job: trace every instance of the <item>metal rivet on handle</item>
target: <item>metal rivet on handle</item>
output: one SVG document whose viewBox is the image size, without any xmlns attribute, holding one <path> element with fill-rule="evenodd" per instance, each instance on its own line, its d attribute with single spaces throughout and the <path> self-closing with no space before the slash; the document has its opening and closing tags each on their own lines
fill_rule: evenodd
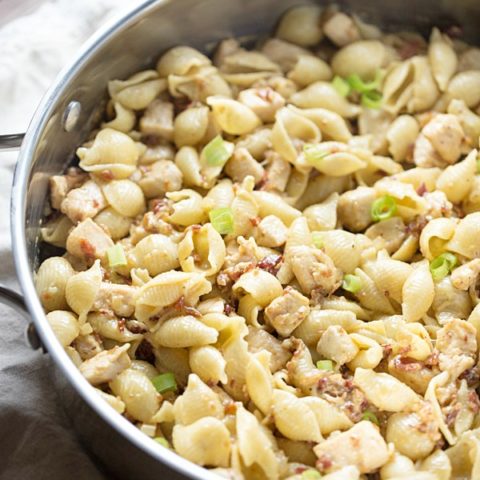
<svg viewBox="0 0 480 480">
<path fill-rule="evenodd" d="M 80 102 L 76 101 L 70 101 L 65 110 L 63 115 L 62 122 L 63 127 L 66 132 L 71 132 L 76 126 L 80 116 L 81 110 L 81 106 Z"/>
<path fill-rule="evenodd" d="M 42 344 L 37 332 L 33 323 L 30 323 L 27 328 L 26 333 L 27 339 L 30 345 L 33 350 L 36 350 L 42 347 Z"/>
</svg>

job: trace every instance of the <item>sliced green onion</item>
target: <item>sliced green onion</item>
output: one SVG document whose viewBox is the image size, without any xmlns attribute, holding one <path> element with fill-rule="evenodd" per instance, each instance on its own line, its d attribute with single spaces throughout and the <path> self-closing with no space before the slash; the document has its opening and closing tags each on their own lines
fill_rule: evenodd
<svg viewBox="0 0 480 480">
<path fill-rule="evenodd" d="M 154 440 L 158 443 L 165 447 L 166 448 L 170 448 L 170 446 L 169 441 L 162 437 L 155 437 Z"/>
<path fill-rule="evenodd" d="M 374 201 L 371 207 L 371 216 L 373 220 L 377 222 L 388 219 L 395 215 L 397 211 L 397 207 L 395 199 L 388 195 L 386 195 L 379 198 Z"/>
<path fill-rule="evenodd" d="M 440 255 L 433 259 L 430 263 L 430 270 L 432 277 L 435 281 L 439 281 L 446 277 L 454 268 L 457 265 L 458 261 L 457 257 L 451 253 L 447 252 Z"/>
<path fill-rule="evenodd" d="M 107 253 L 108 263 L 111 268 L 122 266 L 127 266 L 127 260 L 123 248 L 119 243 L 107 249 Z"/>
<path fill-rule="evenodd" d="M 378 70 L 375 75 L 374 81 L 367 82 L 363 81 L 358 74 L 353 74 L 347 77 L 346 81 L 352 89 L 359 93 L 364 93 L 371 92 L 380 88 L 381 83 L 383 76 L 382 71 Z"/>
<path fill-rule="evenodd" d="M 234 229 L 234 220 L 233 213 L 231 209 L 227 207 L 223 208 L 212 209 L 209 213 L 210 222 L 220 235 L 233 233 Z"/>
<path fill-rule="evenodd" d="M 325 158 L 330 152 L 324 149 L 320 144 L 312 145 L 314 144 L 304 144 L 303 150 L 305 157 L 306 161 L 310 164 L 314 166 L 318 165 L 324 157 Z"/>
<path fill-rule="evenodd" d="M 348 274 L 344 276 L 342 284 L 342 288 L 345 290 L 355 294 L 356 293 L 360 291 L 362 287 L 362 283 L 361 280 L 358 276 L 350 274 Z"/>
<path fill-rule="evenodd" d="M 381 93 L 376 90 L 374 90 L 363 93 L 361 99 L 361 103 L 364 107 L 372 109 L 379 109 L 381 106 L 383 97 Z"/>
<path fill-rule="evenodd" d="M 338 76 L 335 76 L 332 81 L 332 85 L 339 94 L 344 97 L 348 96 L 350 92 L 350 86 L 348 82 L 344 79 Z"/>
<path fill-rule="evenodd" d="M 312 240 L 315 247 L 320 249 L 321 248 L 324 246 L 324 241 L 323 236 L 321 232 L 312 232 Z"/>
<path fill-rule="evenodd" d="M 301 480 L 318 480 L 322 478 L 321 474 L 316 470 L 312 469 L 304 471 L 301 475 Z"/>
<path fill-rule="evenodd" d="M 334 366 L 332 361 L 330 360 L 320 360 L 316 362 L 316 366 L 318 370 L 332 371 L 334 370 Z"/>
<path fill-rule="evenodd" d="M 203 149 L 202 154 L 205 157 L 207 165 L 215 167 L 223 167 L 232 154 L 233 152 L 234 146 L 232 143 L 224 141 L 220 135 L 218 135 L 210 141 Z"/>
<path fill-rule="evenodd" d="M 169 391 L 176 391 L 177 387 L 174 374 L 170 372 L 162 374 L 155 377 L 151 380 L 154 386 L 159 393 L 163 393 Z"/>
<path fill-rule="evenodd" d="M 380 424 L 380 423 L 376 415 L 372 412 L 368 410 L 366 410 L 362 415 L 362 420 L 370 421 L 370 422 L 374 423 L 379 426 Z"/>
</svg>

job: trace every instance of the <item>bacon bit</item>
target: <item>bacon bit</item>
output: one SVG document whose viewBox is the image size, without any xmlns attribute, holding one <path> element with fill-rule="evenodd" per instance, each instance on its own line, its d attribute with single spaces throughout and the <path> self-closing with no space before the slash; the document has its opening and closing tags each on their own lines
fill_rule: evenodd
<svg viewBox="0 0 480 480">
<path fill-rule="evenodd" d="M 257 263 L 257 267 L 268 272 L 269 273 L 275 276 L 278 272 L 279 268 L 279 264 L 280 264 L 284 256 L 272 254 L 265 257 Z"/>
<path fill-rule="evenodd" d="M 478 367 L 473 367 L 469 369 L 468 369 L 462 373 L 459 377 L 460 380 L 464 379 L 467 381 L 467 385 L 470 387 L 474 387 L 476 388 L 480 382 L 480 373 Z"/>
<path fill-rule="evenodd" d="M 298 466 L 294 469 L 294 473 L 297 474 L 301 474 L 306 471 L 310 469 L 309 468 L 304 466 Z"/>
<path fill-rule="evenodd" d="M 237 410 L 235 403 L 229 402 L 224 407 L 224 411 L 225 415 L 235 415 Z"/>
<path fill-rule="evenodd" d="M 225 303 L 224 308 L 224 313 L 228 315 L 235 312 L 235 310 L 233 306 L 228 303 Z"/>
<path fill-rule="evenodd" d="M 118 328 L 120 332 L 124 332 L 125 328 L 126 320 L 125 318 L 119 318 L 117 322 Z"/>
<path fill-rule="evenodd" d="M 423 182 L 421 182 L 420 186 L 417 188 L 416 193 L 421 196 L 423 196 L 428 190 L 425 183 Z"/>
<path fill-rule="evenodd" d="M 104 170 L 99 173 L 100 178 L 105 181 L 110 181 L 114 179 L 114 175 L 112 171 L 109 169 L 105 169 L 107 170 Z"/>
<path fill-rule="evenodd" d="M 439 352 L 435 350 L 434 350 L 432 354 L 427 357 L 424 361 L 424 365 L 430 368 L 434 367 L 439 365 Z"/>
<path fill-rule="evenodd" d="M 428 221 L 425 216 L 422 215 L 418 215 L 413 221 L 408 224 L 407 225 L 405 230 L 407 235 L 412 234 L 410 235 L 419 236 L 424 227 L 427 225 Z"/>
<path fill-rule="evenodd" d="M 450 25 L 443 30 L 443 32 L 451 38 L 455 39 L 456 38 L 461 38 L 463 35 L 463 30 L 461 26 L 457 25 Z"/>
<path fill-rule="evenodd" d="M 260 224 L 261 218 L 258 216 L 256 217 L 249 218 L 249 221 L 252 225 L 254 227 L 258 226 L 259 222 Z"/>
<path fill-rule="evenodd" d="M 195 308 L 191 306 L 185 304 L 185 297 L 181 296 L 177 302 L 176 302 L 172 305 L 175 310 L 186 313 L 186 314 L 191 315 L 198 318 L 202 316 L 200 312 Z"/>
<path fill-rule="evenodd" d="M 330 456 L 326 455 L 323 455 L 317 460 L 316 465 L 319 470 L 323 471 L 327 470 L 332 467 L 333 463 Z"/>
<path fill-rule="evenodd" d="M 149 363 L 154 364 L 155 360 L 155 354 L 154 356 L 153 346 L 147 340 L 143 339 L 138 346 L 135 352 L 136 358 L 139 360 L 143 360 Z"/>
<path fill-rule="evenodd" d="M 175 113 L 175 116 L 182 112 L 188 108 L 192 105 L 192 103 L 188 97 L 184 96 L 182 97 L 173 97 L 171 100 L 173 104 Z"/>
<path fill-rule="evenodd" d="M 453 212 L 457 217 L 461 219 L 465 217 L 466 214 L 465 213 L 462 208 L 458 205 L 453 205 Z"/>
<path fill-rule="evenodd" d="M 407 42 L 398 49 L 398 53 L 402 60 L 405 60 L 416 55 L 423 47 L 422 41 L 414 39 Z"/>
<path fill-rule="evenodd" d="M 136 320 L 130 320 L 126 322 L 126 327 L 131 333 L 135 334 L 139 334 L 146 333 L 147 331 L 146 327 L 138 321 Z"/>
<path fill-rule="evenodd" d="M 193 232 L 199 232 L 201 230 L 202 226 L 203 225 L 193 224 L 195 225 L 191 225 L 190 228 L 192 231 Z"/>
<path fill-rule="evenodd" d="M 402 356 L 398 356 L 393 359 L 393 363 L 396 368 L 408 372 L 419 371 L 422 369 L 423 363 L 409 357 Z"/>
<path fill-rule="evenodd" d="M 170 209 L 171 205 L 169 200 L 164 198 L 159 198 L 161 199 L 153 199 L 151 202 L 151 207 L 154 213 L 157 214 L 163 213 L 169 214 Z"/>
<path fill-rule="evenodd" d="M 456 417 L 458 416 L 460 409 L 460 405 L 456 404 L 454 408 L 450 409 L 447 414 L 446 412 L 445 419 L 446 423 L 448 427 L 452 427 L 454 425 Z"/>
<path fill-rule="evenodd" d="M 476 415 L 480 410 L 480 400 L 477 393 L 475 391 L 471 391 L 468 395 L 468 403 L 469 409 L 473 411 Z"/>
<path fill-rule="evenodd" d="M 381 347 L 383 347 L 383 359 L 386 360 L 390 355 L 392 351 L 392 345 L 390 344 L 385 344 Z"/>
<path fill-rule="evenodd" d="M 87 259 L 94 259 L 96 250 L 94 246 L 86 239 L 81 239 L 80 242 L 80 248 L 81 250 L 84 254 Z"/>
</svg>

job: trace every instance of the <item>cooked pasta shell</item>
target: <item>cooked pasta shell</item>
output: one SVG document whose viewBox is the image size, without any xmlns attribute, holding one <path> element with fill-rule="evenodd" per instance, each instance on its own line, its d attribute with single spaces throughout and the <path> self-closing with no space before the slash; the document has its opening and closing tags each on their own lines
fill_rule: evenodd
<svg viewBox="0 0 480 480">
<path fill-rule="evenodd" d="M 104 195 L 108 202 L 115 211 L 124 216 L 129 217 L 134 217 L 144 212 L 145 208 L 145 198 L 141 188 L 135 183 L 130 180 L 125 179 L 123 180 L 114 180 L 104 185 L 102 189 Z"/>
<path fill-rule="evenodd" d="M 67 308 L 67 302 L 65 296 L 67 282 L 75 273 L 70 263 L 65 259 L 61 257 L 50 257 L 42 262 L 35 276 L 35 286 L 41 302 L 46 311 L 61 310 Z"/>
<path fill-rule="evenodd" d="M 233 217 L 233 230 L 232 235 L 233 237 L 244 236 L 248 236 L 253 228 L 252 220 L 258 216 L 259 212 L 259 206 L 252 192 L 248 189 L 241 187 L 236 190 L 234 198 L 230 206 Z M 247 177 L 245 181 L 252 180 L 253 184 L 253 177 Z"/>
<path fill-rule="evenodd" d="M 95 216 L 93 220 L 107 232 L 114 241 L 122 238 L 128 235 L 132 223 L 132 219 L 122 215 L 111 207 L 107 207 Z"/>
<path fill-rule="evenodd" d="M 220 419 L 224 418 L 224 409 L 217 394 L 212 391 L 198 376 L 192 373 L 189 376 L 187 387 L 182 395 L 178 397 L 174 404 L 174 413 L 176 423 L 182 425 L 189 425 L 204 417 L 212 417 Z"/>
<path fill-rule="evenodd" d="M 466 136 L 465 143 L 472 145 L 477 145 L 477 140 L 480 136 L 480 116 L 471 111 L 465 104 L 465 102 L 461 100 L 453 99 L 448 106 L 447 112 L 456 116 Z"/>
<path fill-rule="evenodd" d="M 480 212 L 476 212 L 468 215 L 461 219 L 456 228 L 453 237 L 447 245 L 447 249 L 460 254 L 470 259 L 475 258 L 480 256 L 480 248 L 475 241 L 471 240 L 479 238 L 480 232 Z"/>
<path fill-rule="evenodd" d="M 225 208 L 230 206 L 235 196 L 232 181 L 228 179 L 222 179 L 211 189 L 209 190 L 207 194 L 204 198 L 204 205 L 206 210 L 209 210 L 217 208 Z"/>
<path fill-rule="evenodd" d="M 114 340 L 121 343 L 134 341 L 143 339 L 141 334 L 135 334 L 126 328 L 120 328 L 119 320 L 115 317 L 103 314 L 98 312 L 88 314 L 87 321 L 92 327 L 94 332 L 105 338 Z"/>
<path fill-rule="evenodd" d="M 326 154 L 319 163 L 314 165 L 314 168 L 320 172 L 328 176 L 339 177 L 345 176 L 363 169 L 367 166 L 367 163 L 352 152 L 348 151 L 344 144 L 337 142 L 325 142 L 321 144 L 322 146 L 322 150 L 326 152 Z"/>
<path fill-rule="evenodd" d="M 42 240 L 45 242 L 61 248 L 66 248 L 66 241 L 70 230 L 73 228 L 73 224 L 67 216 L 62 215 L 52 220 L 47 222 L 40 230 Z"/>
<path fill-rule="evenodd" d="M 408 322 L 414 322 L 421 319 L 425 315 L 432 304 L 434 297 L 434 283 L 429 268 L 428 260 L 420 262 L 406 280 L 402 289 L 402 312 L 404 319 Z"/>
<path fill-rule="evenodd" d="M 390 125 L 385 136 L 388 142 L 388 149 L 395 161 L 404 161 L 410 153 L 420 130 L 418 123 L 413 116 L 407 115 L 399 115 Z"/>
<path fill-rule="evenodd" d="M 448 249 L 447 245 L 449 240 L 453 237 L 458 221 L 452 218 L 438 218 L 430 220 L 422 230 L 419 241 L 420 249 L 423 256 L 429 260 L 431 260 L 443 253 Z"/>
<path fill-rule="evenodd" d="M 321 15 L 322 11 L 319 6 L 312 5 L 298 6 L 287 11 L 282 17 L 276 31 L 276 36 L 282 39 L 300 46 L 307 47 L 316 45 L 323 37 L 323 33 L 321 27 Z"/>
<path fill-rule="evenodd" d="M 100 260 L 96 260 L 93 266 L 89 269 L 83 272 L 78 273 L 70 277 L 67 282 L 65 290 L 66 301 L 72 310 L 79 315 L 79 320 L 80 324 L 84 323 L 87 314 L 92 307 L 100 287 L 102 280 L 102 272 L 100 264 Z"/>
<path fill-rule="evenodd" d="M 298 158 L 299 152 L 294 143 L 294 139 L 298 144 L 298 141 L 309 143 L 318 143 L 321 139 L 321 135 L 319 130 L 313 122 L 305 117 L 300 115 L 290 108 L 286 107 L 279 110 L 276 115 L 276 120 L 272 130 L 271 139 L 273 147 L 276 152 L 295 166 L 310 169 L 306 164 L 298 164 Z"/>
<path fill-rule="evenodd" d="M 301 212 L 289 205 L 279 196 L 270 192 L 260 191 L 253 191 L 252 195 L 259 207 L 259 214 L 261 217 L 265 217 L 269 215 L 273 215 L 279 218 L 284 224 L 288 226 L 292 223 L 294 219 L 301 216 Z"/>
<path fill-rule="evenodd" d="M 317 81 L 329 81 L 332 77 L 332 71 L 329 65 L 323 59 L 310 55 L 300 55 L 294 67 L 288 72 L 287 77 L 292 80 L 301 87 L 305 87 Z"/>
<path fill-rule="evenodd" d="M 307 220 L 309 228 L 313 231 L 333 230 L 337 223 L 337 206 L 339 197 L 338 193 L 334 192 L 321 203 L 315 204 L 305 209 L 303 213 Z"/>
<path fill-rule="evenodd" d="M 159 407 L 159 396 L 154 386 L 149 378 L 142 372 L 130 368 L 125 370 L 121 373 L 113 380 L 109 384 L 112 391 L 121 398 L 125 405 L 127 413 L 136 420 L 148 423 Z"/>
<path fill-rule="evenodd" d="M 312 246 L 313 244 L 312 236 L 309 228 L 307 219 L 304 217 L 299 217 L 293 221 L 288 230 L 286 243 L 285 248 L 285 253 L 287 257 L 290 253 L 290 250 L 294 247 L 303 245 Z"/>
<path fill-rule="evenodd" d="M 258 463 L 266 478 L 276 479 L 279 478 L 279 462 L 275 454 L 273 441 L 271 436 L 267 434 L 267 430 L 261 425 L 255 416 L 244 408 L 242 404 L 237 403 L 236 424 L 236 429 L 238 441 L 238 449 L 244 464 L 248 467 Z"/>
<path fill-rule="evenodd" d="M 272 379 L 271 373 L 269 367 L 270 353 L 264 350 L 250 356 L 250 360 L 246 369 L 246 385 L 249 396 L 256 406 L 266 415 L 269 413 L 271 407 L 273 390 Z"/>
<path fill-rule="evenodd" d="M 80 329 L 78 323 L 78 319 L 72 313 L 67 311 L 55 310 L 46 315 L 47 320 L 60 343 L 64 348 L 71 344 L 80 333 Z"/>
<path fill-rule="evenodd" d="M 188 187 L 193 186 L 205 187 L 206 183 L 201 173 L 200 157 L 196 149 L 190 146 L 182 146 L 177 152 L 175 156 L 175 163 L 182 173 L 184 185 Z"/>
<path fill-rule="evenodd" d="M 420 56 L 416 56 L 411 59 L 414 74 L 412 86 L 413 86 L 412 95 L 407 104 L 408 111 L 412 113 L 423 111 L 432 107 L 439 96 L 439 91 L 436 83 L 432 75 L 427 58 Z"/>
<path fill-rule="evenodd" d="M 285 391 L 275 389 L 272 396 L 273 402 L 273 414 L 276 426 L 281 433 L 287 438 L 294 440 L 319 442 L 322 438 L 315 416 L 310 407 L 294 395 Z"/>
<path fill-rule="evenodd" d="M 162 55 L 157 64 L 157 68 L 158 74 L 162 77 L 167 77 L 170 75 L 187 75 L 201 67 L 211 65 L 211 60 L 194 48 L 187 46 L 177 46 L 172 48 Z"/>
<path fill-rule="evenodd" d="M 468 108 L 476 107 L 480 102 L 480 71 L 476 70 L 470 70 L 457 73 L 450 81 L 444 96 L 445 104 L 447 104 L 453 99 L 462 100 Z"/>
<path fill-rule="evenodd" d="M 208 116 L 209 111 L 207 106 L 201 106 L 187 109 L 177 115 L 174 122 L 174 140 L 177 148 L 181 148 L 183 146 L 193 146 L 199 143 L 204 137 L 207 131 L 209 119 Z"/>
<path fill-rule="evenodd" d="M 360 265 L 362 248 L 357 240 L 356 235 L 346 231 L 334 229 L 330 231 L 322 232 L 321 237 L 324 242 L 324 248 L 326 253 L 333 261 L 336 266 L 346 273 L 350 273 L 351 272 Z"/>
<path fill-rule="evenodd" d="M 168 219 L 173 223 L 184 226 L 188 226 L 194 224 L 201 224 L 206 218 L 206 214 L 203 208 L 202 200 L 202 196 L 193 190 L 188 189 L 184 189 L 177 192 L 169 192 L 165 195 L 176 203 L 173 204 L 173 212 Z"/>
<path fill-rule="evenodd" d="M 308 109 L 313 108 L 321 108 L 332 111 L 346 118 L 352 118 L 358 116 L 361 110 L 359 106 L 350 103 L 338 93 L 336 89 L 328 82 L 319 81 L 313 83 L 304 89 L 294 94 L 290 97 L 290 101 L 297 107 Z"/>
<path fill-rule="evenodd" d="M 189 352 L 189 362 L 192 372 L 198 375 L 205 383 L 214 384 L 221 382 L 225 384 L 227 381 L 227 377 L 225 371 L 226 362 L 219 350 L 212 346 L 206 345 L 207 346 L 192 347 Z"/>
<path fill-rule="evenodd" d="M 217 96 L 212 96 L 207 98 L 207 103 L 212 109 L 216 121 L 222 130 L 229 134 L 236 135 L 244 135 L 249 133 L 261 124 L 261 121 L 253 111 L 245 105 L 237 101 L 228 98 L 224 98 Z"/>
<path fill-rule="evenodd" d="M 160 346 L 174 348 L 181 348 L 205 345 L 215 343 L 218 337 L 218 332 L 214 329 L 207 326 L 193 316 L 187 315 L 186 316 L 176 317 L 165 322 L 154 332 L 152 339 L 155 344 Z"/>
<path fill-rule="evenodd" d="M 353 273 L 360 278 L 362 287 L 361 289 L 356 295 L 361 305 L 368 309 L 390 314 L 394 313 L 394 310 L 384 292 L 378 288 L 373 280 L 360 268 L 356 268 Z"/>
<path fill-rule="evenodd" d="M 456 53 L 448 36 L 442 34 L 438 28 L 434 28 L 431 33 L 428 54 L 429 63 L 434 77 L 440 90 L 445 91 L 449 82 L 449 81 L 456 71 L 458 62 Z"/>
<path fill-rule="evenodd" d="M 477 150 L 472 150 L 464 160 L 448 167 L 444 170 L 437 180 L 437 188 L 445 193 L 448 199 L 453 203 L 457 203 L 465 199 L 468 195 L 473 185 L 473 179 L 476 172 L 476 166 Z"/>
<path fill-rule="evenodd" d="M 357 74 L 363 79 L 368 80 L 372 80 L 380 69 L 385 66 L 388 60 L 387 49 L 383 43 L 377 40 L 359 40 L 348 45 L 340 49 L 334 56 L 331 63 L 332 68 L 335 74 L 345 78 L 353 74 Z"/>
<path fill-rule="evenodd" d="M 338 407 L 327 401 L 321 398 L 312 396 L 308 396 L 300 399 L 300 401 L 309 407 L 314 414 L 322 435 L 327 435 L 335 431 L 339 431 L 347 430 L 353 426 L 353 422 L 349 419 L 347 415 L 341 411 Z"/>
<path fill-rule="evenodd" d="M 110 172 L 113 177 L 119 179 L 129 177 L 135 169 L 142 150 L 138 146 L 129 136 L 119 131 L 110 128 L 106 128 L 99 131 L 91 147 L 79 147 L 76 152 L 80 160 L 79 166 L 85 171 L 95 173 Z"/>
<path fill-rule="evenodd" d="M 160 348 L 154 348 L 155 359 L 155 366 L 159 372 L 163 372 L 165 373 L 170 372 L 174 374 L 177 384 L 184 388 L 187 384 L 188 378 L 191 372 L 189 364 L 189 357 L 187 349 L 162 347 Z M 174 421 L 173 417 L 170 421 Z"/>
<path fill-rule="evenodd" d="M 243 274 L 233 286 L 233 291 L 235 294 L 244 293 L 251 294 L 260 307 L 265 307 L 274 299 L 283 294 L 283 289 L 277 278 L 273 275 L 262 269 L 257 268 Z"/>
<path fill-rule="evenodd" d="M 105 122 L 101 124 L 102 129 L 109 128 L 125 133 L 130 132 L 134 127 L 136 123 L 136 118 L 135 113 L 131 110 L 125 107 L 119 102 L 113 102 L 113 106 L 115 113 L 115 118 L 114 118 L 108 122 Z"/>
<path fill-rule="evenodd" d="M 138 242 L 131 253 L 136 267 L 146 269 L 150 275 L 154 276 L 167 271 L 173 270 L 179 266 L 179 260 L 177 254 L 177 245 L 167 236 L 160 234 L 150 234 Z"/>
<path fill-rule="evenodd" d="M 398 114 L 399 111 L 407 105 L 413 94 L 413 87 L 414 71 L 412 62 L 408 60 L 393 65 L 387 72 L 383 86 L 383 107 L 388 111 L 394 114 Z"/>
</svg>

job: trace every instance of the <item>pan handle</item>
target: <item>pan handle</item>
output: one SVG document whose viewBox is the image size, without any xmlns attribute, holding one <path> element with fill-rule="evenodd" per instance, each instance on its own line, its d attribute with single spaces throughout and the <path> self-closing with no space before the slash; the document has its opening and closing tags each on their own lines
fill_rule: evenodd
<svg viewBox="0 0 480 480">
<path fill-rule="evenodd" d="M 0 151 L 16 150 L 20 147 L 22 142 L 25 135 L 23 132 L 18 134 L 0 135 Z"/>
<path fill-rule="evenodd" d="M 24 316 L 29 322 L 28 326 L 26 330 L 26 335 L 28 342 L 32 348 L 32 349 L 36 350 L 42 347 L 42 345 L 35 328 L 34 324 L 30 322 L 30 315 L 27 309 L 23 298 L 21 295 L 14 291 L 1 285 L 0 286 L 0 302 L 12 308 Z"/>
</svg>

